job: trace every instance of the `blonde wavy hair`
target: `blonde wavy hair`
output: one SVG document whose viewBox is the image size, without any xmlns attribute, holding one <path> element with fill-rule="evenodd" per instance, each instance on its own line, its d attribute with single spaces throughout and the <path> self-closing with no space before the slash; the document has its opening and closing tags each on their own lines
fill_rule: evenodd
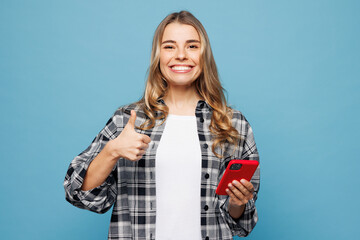
<svg viewBox="0 0 360 240">
<path fill-rule="evenodd" d="M 168 14 L 158 26 L 155 32 L 152 45 L 151 60 L 148 73 L 144 95 L 138 103 L 142 104 L 144 112 L 148 118 L 138 129 L 147 130 L 153 128 L 157 120 L 162 120 L 161 124 L 165 121 L 168 115 L 169 111 L 168 107 L 159 101 L 167 94 L 167 84 L 160 70 L 160 51 L 162 36 L 167 25 L 171 23 L 179 23 L 193 26 L 197 31 L 200 37 L 201 53 L 200 65 L 203 69 L 198 79 L 194 81 L 198 94 L 209 104 L 213 111 L 209 129 L 213 137 L 212 151 L 217 157 L 222 158 L 223 156 L 215 152 L 215 148 L 218 146 L 223 150 L 225 143 L 237 144 L 240 139 L 239 133 L 232 125 L 231 120 L 233 115 L 232 110 L 227 104 L 224 94 L 224 90 L 220 82 L 216 64 L 212 52 L 207 34 L 203 26 L 198 19 L 193 16 L 189 11 L 182 11 Z"/>
</svg>

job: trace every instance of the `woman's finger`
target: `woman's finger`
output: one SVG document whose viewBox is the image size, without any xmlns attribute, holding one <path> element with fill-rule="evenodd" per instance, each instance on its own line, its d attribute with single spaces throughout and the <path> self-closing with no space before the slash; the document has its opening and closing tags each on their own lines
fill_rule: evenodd
<svg viewBox="0 0 360 240">
<path fill-rule="evenodd" d="M 251 195 L 253 193 L 248 189 L 241 183 L 235 180 L 232 184 L 245 196 Z"/>
<path fill-rule="evenodd" d="M 142 136 L 142 141 L 147 144 L 149 144 L 151 142 L 151 138 L 148 136 L 144 134 L 142 134 L 141 138 Z"/>
<path fill-rule="evenodd" d="M 238 198 L 234 193 L 233 191 L 228 188 L 227 187 L 226 191 L 228 195 L 230 198 L 230 202 L 232 202 L 236 204 L 237 205 L 242 205 L 246 204 L 246 201 L 243 200 Z"/>
<path fill-rule="evenodd" d="M 240 181 L 243 186 L 247 188 L 249 192 L 253 193 L 254 191 L 254 187 L 251 182 L 248 181 L 244 179 L 240 179 L 242 180 Z"/>
<path fill-rule="evenodd" d="M 140 157 L 144 155 L 146 151 L 144 150 L 139 150 L 136 155 L 137 157 L 141 156 Z"/>
<path fill-rule="evenodd" d="M 233 180 L 233 185 L 241 192 L 244 197 L 243 199 L 249 200 L 253 198 L 253 192 L 250 192 L 249 189 L 248 189 L 243 185 L 239 182 L 235 180 L 234 182 Z"/>
<path fill-rule="evenodd" d="M 237 198 L 231 190 L 227 188 L 226 191 L 229 197 L 232 199 L 236 200 Z"/>
<path fill-rule="evenodd" d="M 145 150 L 147 150 L 148 146 L 148 144 L 142 142 L 140 149 Z"/>
<path fill-rule="evenodd" d="M 233 192 L 236 197 L 236 198 L 241 199 L 239 200 L 245 199 L 245 195 L 236 187 L 235 187 L 231 182 L 228 186 L 231 191 Z"/>
</svg>

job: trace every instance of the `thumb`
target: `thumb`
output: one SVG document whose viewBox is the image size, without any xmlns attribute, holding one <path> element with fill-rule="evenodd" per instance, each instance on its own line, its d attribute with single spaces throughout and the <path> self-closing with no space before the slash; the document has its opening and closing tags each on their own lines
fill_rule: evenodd
<svg viewBox="0 0 360 240">
<path fill-rule="evenodd" d="M 134 110 L 131 110 L 131 117 L 130 117 L 128 122 L 126 126 L 127 127 L 131 128 L 132 129 L 136 128 L 135 127 L 136 113 Z"/>
</svg>

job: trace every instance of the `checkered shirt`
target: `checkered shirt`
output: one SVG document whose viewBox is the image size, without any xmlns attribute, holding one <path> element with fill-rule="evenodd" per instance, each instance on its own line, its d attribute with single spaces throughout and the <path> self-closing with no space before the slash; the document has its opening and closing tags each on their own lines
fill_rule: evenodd
<svg viewBox="0 0 360 240">
<path fill-rule="evenodd" d="M 156 219 L 156 197 L 155 166 L 156 153 L 166 122 L 160 125 L 160 120 L 156 121 L 156 126 L 148 130 L 135 130 L 139 133 L 148 135 L 152 139 L 146 152 L 140 161 L 131 161 L 120 158 L 111 173 L 102 185 L 87 191 L 82 191 L 81 187 L 88 167 L 91 162 L 104 147 L 109 140 L 115 138 L 122 132 L 130 117 L 130 111 L 135 110 L 137 114 L 135 126 L 139 126 L 147 119 L 139 104 L 129 104 L 118 109 L 95 138 L 88 148 L 73 159 L 68 169 L 64 183 L 66 200 L 77 207 L 99 213 L 106 213 L 114 204 L 109 230 L 108 239 L 114 240 L 123 239 L 142 239 L 151 240 L 156 239 L 155 233 Z M 223 155 L 221 159 L 215 156 L 211 150 L 212 142 L 212 136 L 209 129 L 213 109 L 204 101 L 200 100 L 197 104 L 195 115 L 197 120 L 198 137 L 200 141 L 202 157 L 201 184 L 201 231 L 202 239 L 227 240 L 232 240 L 234 236 L 246 236 L 251 232 L 258 220 L 257 211 L 255 205 L 259 188 L 260 174 L 260 168 L 257 169 L 251 181 L 255 189 L 254 196 L 246 205 L 245 211 L 239 219 L 235 220 L 228 213 L 228 196 L 220 196 L 214 193 L 230 159 L 260 160 L 254 139 L 252 129 L 243 115 L 238 110 L 233 110 L 232 124 L 240 134 L 242 139 L 238 146 L 227 144 L 223 150 L 216 148 L 217 152 Z"/>
</svg>

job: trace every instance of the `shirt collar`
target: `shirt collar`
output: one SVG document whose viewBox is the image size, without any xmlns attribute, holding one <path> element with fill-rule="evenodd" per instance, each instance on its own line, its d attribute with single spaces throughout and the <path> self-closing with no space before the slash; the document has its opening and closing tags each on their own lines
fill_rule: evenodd
<svg viewBox="0 0 360 240">
<path fill-rule="evenodd" d="M 205 100 L 201 100 L 201 98 L 197 103 L 197 107 L 195 108 L 201 108 L 199 109 L 206 108 L 210 110 L 212 110 L 212 108 Z M 163 99 L 158 99 L 157 102 L 162 104 L 165 105 L 166 105 Z"/>
<path fill-rule="evenodd" d="M 197 108 L 201 108 L 200 109 L 204 108 L 210 110 L 212 110 L 212 107 L 204 100 L 199 100 L 197 104 Z"/>
</svg>

